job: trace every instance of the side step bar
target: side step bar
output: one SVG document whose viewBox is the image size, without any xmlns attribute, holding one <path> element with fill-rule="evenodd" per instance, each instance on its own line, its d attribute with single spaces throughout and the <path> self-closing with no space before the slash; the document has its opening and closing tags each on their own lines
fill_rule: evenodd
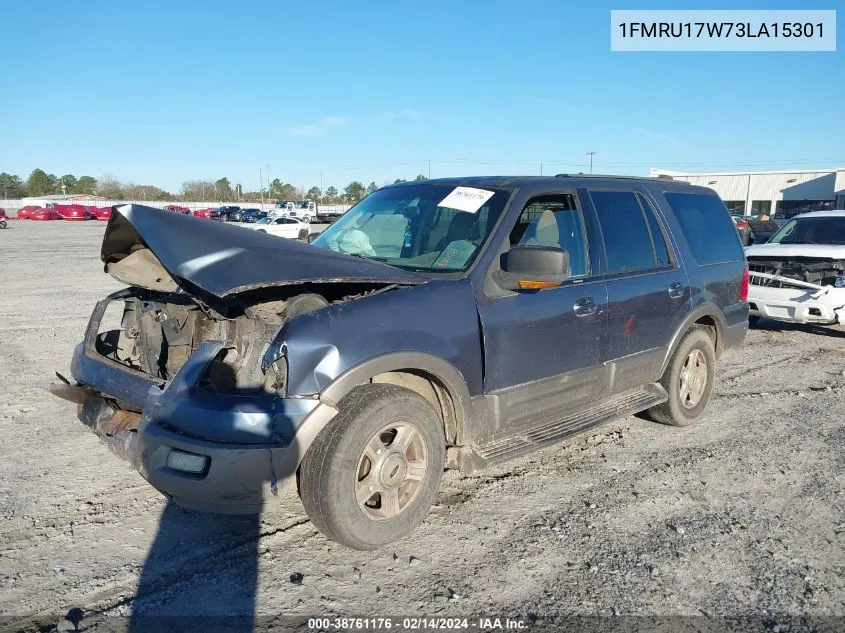
<svg viewBox="0 0 845 633">
<path fill-rule="evenodd" d="M 534 452 L 540 449 L 560 442 L 583 431 L 644 410 L 667 401 L 668 395 L 663 387 L 655 382 L 640 388 L 622 393 L 553 422 L 530 427 L 503 438 L 471 448 L 462 453 L 459 459 L 459 467 L 462 472 L 471 474 L 491 465 Z"/>
</svg>

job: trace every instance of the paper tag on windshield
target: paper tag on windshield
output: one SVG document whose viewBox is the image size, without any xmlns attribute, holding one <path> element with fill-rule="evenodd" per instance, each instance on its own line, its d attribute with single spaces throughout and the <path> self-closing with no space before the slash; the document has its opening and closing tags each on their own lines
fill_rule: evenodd
<svg viewBox="0 0 845 633">
<path fill-rule="evenodd" d="M 464 187 L 458 186 L 440 202 L 437 206 L 450 208 L 466 212 L 475 213 L 493 196 L 495 192 L 469 187 Z"/>
</svg>

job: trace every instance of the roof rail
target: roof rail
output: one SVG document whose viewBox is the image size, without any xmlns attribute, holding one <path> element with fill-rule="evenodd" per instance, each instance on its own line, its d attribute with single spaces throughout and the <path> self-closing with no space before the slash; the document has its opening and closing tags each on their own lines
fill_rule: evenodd
<svg viewBox="0 0 845 633">
<path fill-rule="evenodd" d="M 662 180 L 674 180 L 673 176 L 661 174 L 655 177 L 634 176 L 605 174 L 584 174 L 582 171 L 577 174 L 560 173 L 555 175 L 556 178 L 567 178 L 571 177 L 592 178 L 611 178 L 622 179 L 645 180 L 653 180 L 657 179 Z"/>
</svg>

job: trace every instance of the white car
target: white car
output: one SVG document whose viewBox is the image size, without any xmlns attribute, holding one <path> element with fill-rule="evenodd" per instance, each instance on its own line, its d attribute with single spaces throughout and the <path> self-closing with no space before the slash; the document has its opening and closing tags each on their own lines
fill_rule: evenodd
<svg viewBox="0 0 845 633">
<path fill-rule="evenodd" d="M 281 237 L 292 239 L 300 239 L 307 240 L 310 230 L 310 224 L 291 218 L 285 217 L 266 217 L 251 225 L 247 225 L 253 230 L 263 232 Z"/>
<path fill-rule="evenodd" d="M 747 247 L 745 251 L 749 263 L 750 279 L 748 299 L 752 324 L 760 317 L 792 322 L 830 325 L 845 324 L 845 210 L 806 213 L 790 220 L 766 243 Z"/>
</svg>

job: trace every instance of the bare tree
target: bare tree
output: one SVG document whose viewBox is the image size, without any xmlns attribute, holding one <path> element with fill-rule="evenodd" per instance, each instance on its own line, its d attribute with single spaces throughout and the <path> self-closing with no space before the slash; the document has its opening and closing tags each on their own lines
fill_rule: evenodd
<svg viewBox="0 0 845 633">
<path fill-rule="evenodd" d="M 103 174 L 97 182 L 96 193 L 108 199 L 118 200 L 124 198 L 123 186 L 116 176 L 112 174 Z"/>
</svg>

